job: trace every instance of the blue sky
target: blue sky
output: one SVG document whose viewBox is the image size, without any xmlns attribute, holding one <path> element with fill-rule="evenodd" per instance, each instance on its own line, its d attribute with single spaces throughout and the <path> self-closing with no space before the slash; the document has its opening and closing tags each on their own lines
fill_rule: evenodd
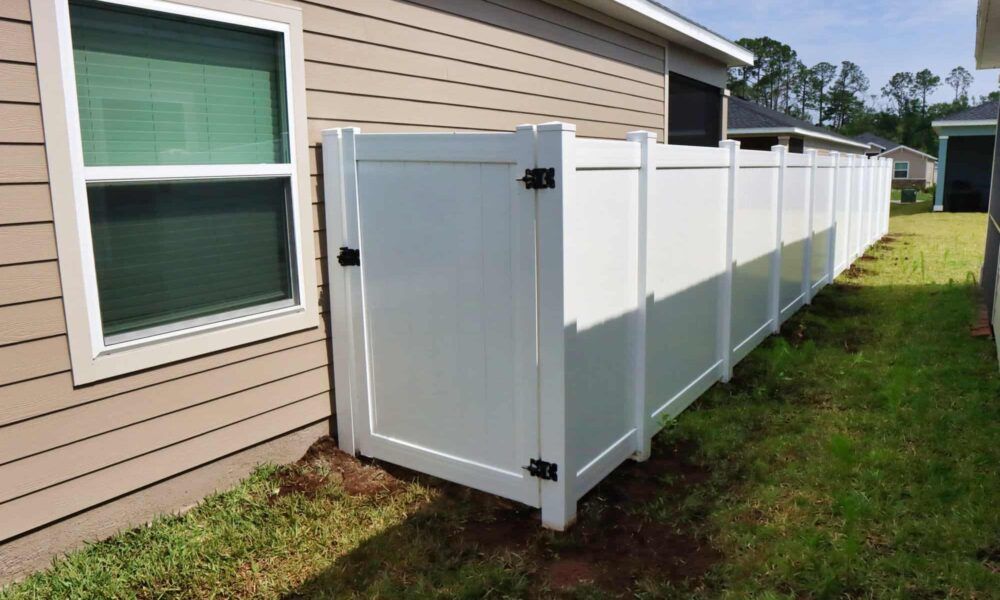
<svg viewBox="0 0 1000 600">
<path fill-rule="evenodd" d="M 976 0 L 658 0 L 676 11 L 729 38 L 769 36 L 790 45 L 808 66 L 824 60 L 838 65 L 843 59 L 858 63 L 871 81 L 870 94 L 877 93 L 893 73 L 900 71 L 917 71 L 926 67 L 944 78 L 953 67 L 961 65 L 970 70 L 976 78 L 969 92 L 976 96 L 998 89 L 998 70 L 976 71 L 974 55 Z M 934 95 L 935 101 L 950 100 L 954 92 L 944 84 Z"/>
</svg>

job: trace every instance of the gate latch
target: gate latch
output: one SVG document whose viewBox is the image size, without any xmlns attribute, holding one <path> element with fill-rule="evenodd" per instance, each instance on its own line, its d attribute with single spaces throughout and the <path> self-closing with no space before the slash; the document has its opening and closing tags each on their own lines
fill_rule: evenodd
<svg viewBox="0 0 1000 600">
<path fill-rule="evenodd" d="M 558 464 L 549 462 L 539 459 L 530 459 L 529 466 L 523 468 L 532 476 L 545 480 L 558 481 Z"/>
<path fill-rule="evenodd" d="M 338 262 L 341 266 L 360 266 L 360 253 L 358 249 L 353 249 L 346 247 L 341 247 L 337 258 Z"/>
<path fill-rule="evenodd" d="M 556 187 L 555 178 L 555 168 L 532 168 L 526 169 L 523 177 L 516 180 L 525 183 L 526 189 L 553 189 Z"/>
</svg>

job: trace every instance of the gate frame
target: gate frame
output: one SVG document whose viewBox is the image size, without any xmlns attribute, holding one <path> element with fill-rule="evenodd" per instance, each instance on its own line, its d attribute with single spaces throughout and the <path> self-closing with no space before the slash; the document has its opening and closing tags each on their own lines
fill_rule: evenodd
<svg viewBox="0 0 1000 600">
<path fill-rule="evenodd" d="M 569 492 L 573 477 L 566 469 L 567 452 L 565 426 L 565 354 L 563 328 L 563 202 L 573 186 L 575 125 L 560 123 L 518 126 L 513 135 L 511 162 L 519 173 L 538 166 L 557 168 L 557 187 L 523 192 L 533 194 L 535 283 L 534 334 L 528 344 L 535 356 L 533 373 L 522 376 L 516 386 L 534 389 L 536 415 L 525 427 L 534 429 L 535 457 L 560 466 L 557 481 L 538 479 L 537 497 L 533 503 L 520 496 L 512 499 L 541 508 L 543 526 L 562 531 L 576 519 L 576 499 Z M 361 249 L 357 168 L 359 156 L 359 128 L 341 128 L 322 131 L 327 257 L 331 319 L 330 341 L 333 357 L 338 445 L 345 453 L 381 458 L 373 447 L 369 412 L 370 406 L 362 273 L 364 254 L 360 268 L 343 269 L 336 261 L 335 251 L 342 246 Z M 390 134 L 403 141 L 407 134 Z M 441 134 L 444 141 L 455 134 Z M 442 144 L 442 152 L 448 154 L 447 144 Z"/>
</svg>

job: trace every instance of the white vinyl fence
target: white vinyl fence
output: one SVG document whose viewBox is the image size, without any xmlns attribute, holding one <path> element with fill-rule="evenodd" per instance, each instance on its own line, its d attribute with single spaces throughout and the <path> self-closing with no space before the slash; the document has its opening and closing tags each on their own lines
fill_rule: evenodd
<svg viewBox="0 0 1000 600">
<path fill-rule="evenodd" d="M 323 146 L 328 248 L 342 250 L 343 261 L 329 260 L 339 442 L 344 451 L 380 458 L 542 508 L 543 524 L 561 530 L 575 519 L 576 501 L 624 460 L 648 458 L 651 439 L 667 417 L 675 416 L 717 381 L 728 381 L 736 364 L 887 231 L 891 160 L 851 155 L 749 151 L 728 140 L 713 148 L 657 144 L 653 133 L 635 132 L 625 141 L 577 139 L 572 124 L 521 126 L 515 133 L 453 134 L 363 134 L 353 129 L 327 130 Z M 553 168 L 533 174 L 541 186 L 525 184 L 525 171 Z M 360 265 L 353 265 L 351 250 L 359 250 Z"/>
</svg>

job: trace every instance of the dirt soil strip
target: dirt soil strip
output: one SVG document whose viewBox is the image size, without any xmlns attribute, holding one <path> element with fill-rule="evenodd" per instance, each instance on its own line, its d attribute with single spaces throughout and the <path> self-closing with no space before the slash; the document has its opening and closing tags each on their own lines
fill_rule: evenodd
<svg viewBox="0 0 1000 600">
<path fill-rule="evenodd" d="M 539 567 L 531 576 L 553 592 L 567 592 L 582 584 L 591 584 L 614 596 L 623 595 L 634 589 L 637 580 L 647 577 L 689 584 L 697 582 L 723 557 L 704 540 L 690 533 L 692 524 L 654 520 L 640 510 L 653 501 L 677 506 L 692 489 L 709 478 L 709 470 L 689 462 L 696 449 L 684 442 L 658 447 L 651 458 L 644 463 L 626 462 L 580 501 L 578 522 L 567 532 L 557 533 L 541 529 L 539 510 L 391 465 L 356 458 L 339 451 L 333 439 L 323 438 L 310 448 L 300 461 L 279 471 L 278 496 L 292 494 L 314 495 L 330 483 L 340 483 L 350 495 L 374 496 L 401 492 L 405 482 L 417 482 L 438 491 L 444 499 L 433 510 L 446 510 L 457 503 L 466 503 L 464 512 L 471 515 L 446 536 L 457 549 L 490 556 L 511 552 L 520 554 Z"/>
</svg>

